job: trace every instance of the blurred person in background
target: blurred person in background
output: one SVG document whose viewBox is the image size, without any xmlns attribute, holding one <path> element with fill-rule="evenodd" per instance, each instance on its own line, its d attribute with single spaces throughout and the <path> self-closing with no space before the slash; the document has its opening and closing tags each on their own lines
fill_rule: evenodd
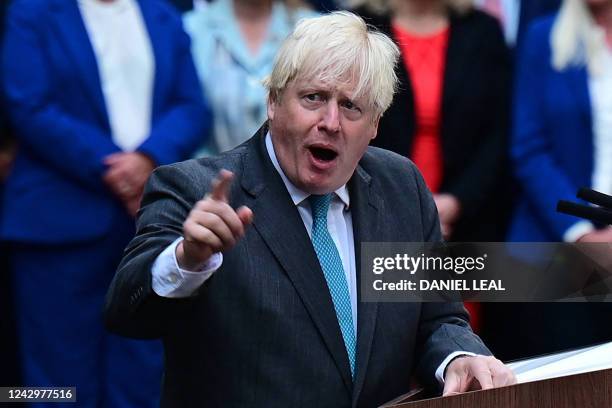
<svg viewBox="0 0 612 408">
<path fill-rule="evenodd" d="M 512 220 L 508 237 L 510 241 L 531 242 L 612 242 L 612 227 L 597 225 L 555 212 L 557 200 L 574 200 L 578 188 L 587 186 L 610 195 L 612 190 L 612 0 L 564 0 L 558 14 L 537 20 L 530 26 L 518 58 L 514 108 L 514 128 L 512 142 L 512 154 L 514 170 L 521 187 L 517 208 Z M 509 314 L 516 316 L 529 315 L 529 319 L 517 319 L 511 333 L 500 324 L 497 334 L 500 338 L 512 336 L 513 340 L 505 349 L 497 348 L 500 354 L 511 358 L 544 353 L 591 344 L 612 339 L 612 327 L 608 323 L 612 308 L 610 304 L 515 304 Z M 512 316 L 498 315 L 503 320 Z"/>
<path fill-rule="evenodd" d="M 79 407 L 152 407 L 158 405 L 162 366 L 161 343 L 130 341 L 105 333 L 101 316 L 104 295 L 125 247 L 134 232 L 134 218 L 146 180 L 155 166 L 188 158 L 205 135 L 207 115 L 191 57 L 189 38 L 183 31 L 180 18 L 163 0 L 15 0 L 9 9 L 2 59 L 2 86 L 9 119 L 20 147 L 6 185 L 0 235 L 11 243 L 11 264 L 24 386 L 76 386 Z"/>
<path fill-rule="evenodd" d="M 209 4 L 202 2 L 184 17 L 185 28 L 191 37 L 193 56 L 202 86 L 202 90 L 212 107 L 214 124 L 212 137 L 202 154 L 212 154 L 228 150 L 249 139 L 266 119 L 266 91 L 261 82 L 270 73 L 276 53 L 285 37 L 291 32 L 294 26 L 300 19 L 317 15 L 297 0 L 216 0 Z"/>
<path fill-rule="evenodd" d="M 530 22 L 539 17 L 558 11 L 561 0 L 475 0 L 475 5 L 498 19 L 503 29 L 506 42 L 511 51 L 513 65 L 515 69 L 517 51 L 522 45 L 526 30 Z M 506 335 L 500 336 L 499 333 L 505 331 L 499 327 L 507 322 L 499 316 L 506 316 L 510 318 L 515 318 L 515 303 L 500 303 L 489 303 L 481 305 L 480 312 L 481 324 L 479 334 L 494 349 L 500 348 L 502 358 L 506 358 L 505 351 L 512 348 L 510 341 Z M 515 203 L 516 198 L 519 194 L 518 184 L 514 177 L 510 177 L 506 183 L 504 199 L 499 202 L 507 202 L 506 211 L 511 212 Z M 512 358 L 517 357 L 515 353 L 511 352 Z"/>
<path fill-rule="evenodd" d="M 391 36 L 399 46 L 402 54 L 397 70 L 400 85 L 390 108 L 381 119 L 377 138 L 372 141 L 372 145 L 387 149 L 412 159 L 420 170 L 429 188 L 433 193 L 445 239 L 457 241 L 499 241 L 503 239 L 510 212 L 510 199 L 504 199 L 509 175 L 507 160 L 507 140 L 510 93 L 511 61 L 499 23 L 492 17 L 481 11 L 474 9 L 469 1 L 455 0 L 384 0 L 367 2 L 363 7 L 359 1 L 353 3 L 359 13 L 369 18 L 370 22 Z M 480 330 L 480 304 L 467 303 L 475 332 Z"/>
<path fill-rule="evenodd" d="M 372 144 L 411 158 L 422 172 L 428 186 L 434 194 L 445 238 L 457 241 L 495 241 L 503 238 L 504 216 L 497 203 L 505 175 L 510 89 L 510 65 L 509 54 L 499 25 L 493 17 L 470 7 L 469 3 L 455 0 L 393 0 L 378 4 L 378 10 L 387 10 L 383 15 L 369 12 L 376 3 L 369 2 L 370 9 L 358 8 L 360 13 L 369 17 L 369 21 L 390 35 L 401 49 L 402 57 L 397 72 L 400 82 L 400 87 L 388 112 L 381 118 L 378 135 Z"/>
<path fill-rule="evenodd" d="M 531 21 L 546 14 L 557 11 L 560 5 L 560 0 L 474 0 L 476 5 L 498 19 L 503 28 L 505 38 L 508 46 L 514 49 L 520 45 L 524 37 L 526 29 Z"/>
</svg>

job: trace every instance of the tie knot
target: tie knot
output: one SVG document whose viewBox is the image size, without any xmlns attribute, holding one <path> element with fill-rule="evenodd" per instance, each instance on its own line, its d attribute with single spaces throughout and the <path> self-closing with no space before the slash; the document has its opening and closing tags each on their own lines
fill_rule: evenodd
<svg viewBox="0 0 612 408">
<path fill-rule="evenodd" d="M 311 211 L 313 216 L 313 220 L 327 220 L 327 214 L 330 204 L 332 198 L 332 194 L 326 194 L 322 195 L 310 195 L 308 198 L 311 207 Z"/>
</svg>

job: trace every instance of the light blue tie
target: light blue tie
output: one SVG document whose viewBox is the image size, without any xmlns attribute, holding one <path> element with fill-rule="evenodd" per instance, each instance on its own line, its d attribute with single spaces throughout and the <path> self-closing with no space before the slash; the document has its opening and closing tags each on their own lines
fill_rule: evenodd
<svg viewBox="0 0 612 408">
<path fill-rule="evenodd" d="M 325 195 L 312 195 L 308 198 L 313 216 L 313 221 L 311 239 L 325 277 L 333 302 L 347 352 L 352 376 L 355 376 L 355 358 L 356 338 L 353 323 L 350 294 L 340 255 L 336 246 L 327 228 L 327 215 L 332 196 L 330 193 Z"/>
</svg>

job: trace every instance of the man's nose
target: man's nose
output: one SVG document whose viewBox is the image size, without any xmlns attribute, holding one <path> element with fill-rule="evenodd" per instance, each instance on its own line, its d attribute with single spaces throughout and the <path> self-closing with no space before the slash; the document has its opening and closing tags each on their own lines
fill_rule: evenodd
<svg viewBox="0 0 612 408">
<path fill-rule="evenodd" d="M 339 108 L 337 103 L 331 101 L 324 107 L 323 115 L 321 120 L 321 124 L 323 128 L 332 133 L 338 132 L 340 130 L 339 113 Z"/>
</svg>

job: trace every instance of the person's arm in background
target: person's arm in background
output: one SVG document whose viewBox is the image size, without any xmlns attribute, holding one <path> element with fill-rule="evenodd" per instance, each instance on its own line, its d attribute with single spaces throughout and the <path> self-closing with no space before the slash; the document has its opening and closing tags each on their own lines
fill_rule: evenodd
<svg viewBox="0 0 612 408">
<path fill-rule="evenodd" d="M 549 31 L 544 23 L 536 22 L 526 33 L 525 40 L 518 56 L 515 86 L 513 129 L 511 148 L 514 172 L 530 204 L 536 212 L 539 219 L 561 240 L 564 235 L 578 220 L 573 217 L 557 213 L 555 209 L 558 200 L 563 199 L 569 200 L 573 199 L 580 186 L 575 185 L 557 164 L 552 152 L 552 139 L 558 137 L 547 130 L 545 103 L 545 79 L 551 72 L 549 45 Z M 585 135 L 574 135 L 578 138 Z"/>
<path fill-rule="evenodd" d="M 178 238 L 182 237 L 182 226 L 194 204 L 204 195 L 205 187 L 212 181 L 194 177 L 182 168 L 172 165 L 157 168 L 150 177 L 146 187 L 136 225 L 137 229 L 135 237 L 128 246 L 107 294 L 105 312 L 105 322 L 110 331 L 124 336 L 143 338 L 154 338 L 162 336 L 171 324 L 172 320 L 186 313 L 194 298 L 172 299 L 164 298 L 156 294 L 152 287 L 152 267 L 158 256 Z M 192 188 L 198 185 L 202 188 Z"/>
<path fill-rule="evenodd" d="M 152 170 L 157 166 L 171 163 L 189 158 L 199 145 L 203 144 L 208 136 L 208 130 L 211 120 L 211 115 L 200 90 L 200 86 L 191 55 L 189 38 L 183 30 L 180 18 L 171 10 L 167 10 L 171 24 L 172 38 L 174 42 L 173 55 L 161 57 L 173 62 L 172 77 L 169 82 L 169 90 L 165 101 L 157 101 L 158 105 L 164 107 L 164 111 L 154 116 L 149 136 L 135 152 L 116 153 L 105 158 L 105 163 L 109 168 L 105 175 L 105 180 L 114 192 L 121 197 L 130 213 L 135 214 L 139 206 L 145 183 Z"/>
<path fill-rule="evenodd" d="M 189 158 L 195 151 L 197 147 L 204 143 L 207 137 L 212 118 L 207 104 L 203 97 L 200 84 L 193 61 L 190 46 L 190 40 L 187 34 L 183 31 L 182 22 L 179 16 L 171 13 L 173 25 L 173 37 L 176 42 L 174 49 L 175 55 L 164 57 L 171 59 L 176 66 L 171 83 L 172 90 L 168 101 L 162 105 L 169 107 L 166 111 L 157 116 L 152 124 L 150 135 L 136 150 L 148 156 L 159 166 Z"/>
<path fill-rule="evenodd" d="M 45 51 L 45 39 L 38 13 L 36 2 L 15 1 L 8 10 L 4 46 L 2 52 L 2 86 L 8 118 L 13 128 L 17 129 L 17 135 L 21 148 L 29 150 L 42 161 L 58 170 L 68 179 L 73 180 L 90 189 L 107 189 L 101 179 L 106 167 L 103 162 L 106 156 L 119 151 L 109 135 L 97 128 L 70 115 L 54 102 L 54 94 L 62 91 L 56 87 Z"/>
<path fill-rule="evenodd" d="M 457 178 L 435 197 L 442 224 L 453 223 L 461 216 L 471 217 L 482 210 L 482 203 L 495 191 L 507 165 L 510 100 L 511 66 L 510 55 L 500 27 L 495 19 L 483 15 L 482 28 L 480 35 L 482 39 L 482 45 L 479 58 L 483 61 L 480 80 L 485 81 L 484 87 L 487 89 L 486 100 L 481 101 L 483 108 L 482 113 L 484 117 L 475 119 L 485 124 L 482 129 L 483 134 L 477 150 L 473 154 L 472 158 Z M 462 118 L 463 121 L 471 118 Z M 457 200 L 454 204 L 451 199 Z"/>
</svg>

